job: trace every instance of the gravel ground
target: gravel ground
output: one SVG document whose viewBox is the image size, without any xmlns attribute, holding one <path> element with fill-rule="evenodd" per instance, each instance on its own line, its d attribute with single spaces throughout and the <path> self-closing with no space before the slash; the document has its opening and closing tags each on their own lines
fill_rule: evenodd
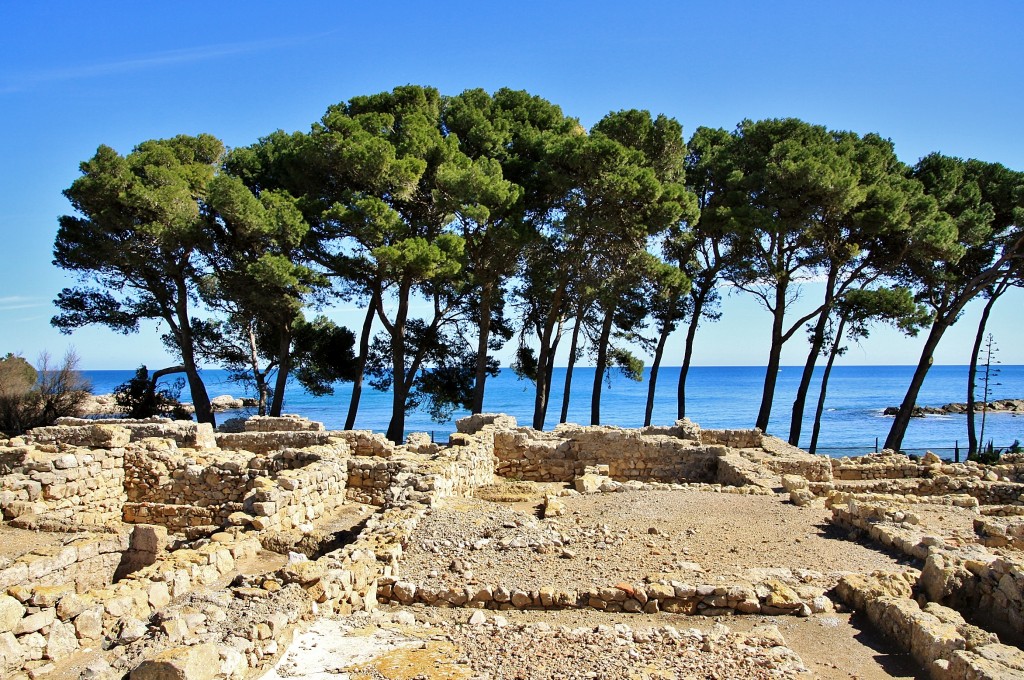
<svg viewBox="0 0 1024 680">
<path fill-rule="evenodd" d="M 488 615 L 485 623 L 467 624 L 468 611 L 431 612 L 426 622 L 416 622 L 409 611 L 399 611 L 389 615 L 361 616 L 317 622 L 314 628 L 298 637 L 266 680 L 305 679 L 332 677 L 344 680 L 430 680 L 437 678 L 462 678 L 468 680 L 641 679 L 797 678 L 812 677 L 773 625 L 760 626 L 744 633 L 733 633 L 728 626 L 713 623 L 703 629 L 690 626 L 629 624 L 604 617 L 601 624 L 548 617 L 540 613 L 516 613 L 510 618 Z"/>
<path fill-rule="evenodd" d="M 458 499 L 431 511 L 420 524 L 400 563 L 401 577 L 422 585 L 450 586 L 470 582 L 534 589 L 547 585 L 563 590 L 605 586 L 620 581 L 636 582 L 651 574 L 663 574 L 693 584 L 735 580 L 760 581 L 770 576 L 793 574 L 797 580 L 831 586 L 841 573 L 897 568 L 898 560 L 887 554 L 845 539 L 845 532 L 827 524 L 830 511 L 794 506 L 774 496 L 749 496 L 697 491 L 647 491 L 604 494 L 564 498 L 568 514 L 546 521 L 502 503 Z"/>
</svg>

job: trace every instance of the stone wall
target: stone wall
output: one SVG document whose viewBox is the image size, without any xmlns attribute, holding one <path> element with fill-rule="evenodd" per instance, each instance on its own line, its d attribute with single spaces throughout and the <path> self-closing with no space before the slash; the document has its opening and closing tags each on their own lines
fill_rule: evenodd
<svg viewBox="0 0 1024 680">
<path fill-rule="evenodd" d="M 289 448 L 295 449 L 316 446 L 324 446 L 330 444 L 330 434 L 324 431 L 298 430 L 300 431 L 269 432 L 216 433 L 216 446 L 223 450 L 245 451 L 262 455 Z"/>
<path fill-rule="evenodd" d="M 139 446 L 129 447 L 125 461 L 128 502 L 125 506 L 125 521 L 155 523 L 176 530 L 200 526 L 252 525 L 259 530 L 293 528 L 343 503 L 347 474 L 348 445 L 342 441 L 326 446 L 274 451 L 271 455 L 254 455 L 246 451 L 206 452 L 200 457 L 193 452 L 176 450 L 167 440 L 150 440 Z M 262 438 L 268 433 L 256 433 Z"/>
<path fill-rule="evenodd" d="M 676 482 L 713 482 L 717 476 L 718 456 L 724 453 L 724 447 L 701 446 L 694 441 L 663 435 L 643 435 L 640 431 L 600 426 L 588 427 L 561 425 L 552 433 L 543 433 L 525 429 L 493 432 L 494 454 L 497 459 L 497 475 L 533 481 L 568 482 L 584 473 L 587 467 L 607 464 L 610 477 L 617 480 Z"/>
<path fill-rule="evenodd" d="M 56 420 L 56 426 L 88 427 L 99 422 L 106 425 L 115 425 L 127 429 L 133 442 L 148 438 L 158 438 L 171 439 L 180 447 L 203 449 L 212 448 L 216 445 L 212 426 L 207 423 L 199 423 L 188 420 L 171 420 L 167 418 L 155 417 L 143 419 L 104 419 L 100 421 L 87 419 L 66 417 Z M 31 433 L 35 437 L 46 436 L 49 428 L 38 428 Z"/>
<path fill-rule="evenodd" d="M 0 459 L 6 472 L 0 479 L 0 510 L 5 518 L 26 520 L 31 516 L 38 520 L 89 525 L 100 525 L 119 520 L 125 499 L 123 461 L 129 432 L 114 426 L 92 426 L 72 432 L 61 430 L 59 434 L 67 437 L 63 443 L 0 447 Z M 71 442 L 101 443 L 103 447 L 83 448 Z"/>
<path fill-rule="evenodd" d="M 923 605 L 912 599 L 913 571 L 901 574 L 878 573 L 843 577 L 836 589 L 837 595 L 850 607 L 864 613 L 876 628 L 893 643 L 910 653 L 934 680 L 968 680 L 1018 677 L 1024 665 L 1024 654 L 1017 648 L 1001 644 L 996 636 L 966 622 L 959 612 L 932 601 Z"/>
<path fill-rule="evenodd" d="M 884 546 L 922 561 L 924 565 L 918 585 L 927 600 L 962 611 L 970 611 L 975 621 L 1015 642 L 1024 641 L 1024 561 L 1018 556 L 991 554 L 979 546 L 949 544 L 940 537 L 926 534 L 919 528 L 916 514 L 889 503 L 849 501 L 845 506 L 833 507 L 833 522 L 840 526 L 862 531 L 872 540 Z"/>
<path fill-rule="evenodd" d="M 762 448 L 764 437 L 760 429 L 749 429 L 728 430 L 714 429 L 699 429 L 699 442 L 709 445 L 715 444 L 735 448 Z"/>
<path fill-rule="evenodd" d="M 470 495 L 472 489 L 492 483 L 495 472 L 494 451 L 495 430 L 487 428 L 474 435 L 453 433 L 448 448 L 439 449 L 436 454 L 416 452 L 405 447 L 397 447 L 386 457 L 372 456 L 355 456 L 348 460 L 348 484 L 346 492 L 349 499 L 359 502 L 381 505 L 414 501 L 432 504 L 445 497 Z"/>
<path fill-rule="evenodd" d="M 321 432 L 325 430 L 323 424 L 298 415 L 287 414 L 279 417 L 263 416 L 254 416 L 247 419 L 244 424 L 244 432 L 274 432 L 297 431 L 314 431 Z"/>
</svg>

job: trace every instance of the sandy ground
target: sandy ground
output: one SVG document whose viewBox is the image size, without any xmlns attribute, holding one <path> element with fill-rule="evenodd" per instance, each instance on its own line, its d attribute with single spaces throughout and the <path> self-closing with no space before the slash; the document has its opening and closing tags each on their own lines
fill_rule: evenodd
<svg viewBox="0 0 1024 680">
<path fill-rule="evenodd" d="M 82 534 L 37 531 L 14 528 L 0 522 L 0 567 L 33 550 L 43 547 L 60 545 L 80 537 Z"/>
<path fill-rule="evenodd" d="M 567 515 L 545 521 L 510 504 L 460 498 L 432 511 L 419 526 L 400 564 L 401 576 L 421 585 L 455 585 L 470 582 L 534 589 L 546 585 L 567 590 L 609 585 L 619 581 L 636 582 L 654 574 L 696 584 L 724 581 L 761 581 L 773 575 L 791 573 L 801 581 L 832 585 L 842 573 L 899 568 L 900 559 L 847 539 L 845 532 L 828 524 L 829 510 L 794 506 L 776 496 L 749 496 L 687 490 L 612 493 L 566 498 Z"/>
</svg>

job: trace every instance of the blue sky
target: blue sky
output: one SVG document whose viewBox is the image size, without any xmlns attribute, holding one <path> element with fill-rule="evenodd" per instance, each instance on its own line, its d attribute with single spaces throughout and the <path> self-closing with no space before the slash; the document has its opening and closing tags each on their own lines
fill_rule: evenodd
<svg viewBox="0 0 1024 680">
<path fill-rule="evenodd" d="M 793 116 L 834 128 L 891 137 L 901 158 L 910 164 L 930 151 L 997 162 L 1024 171 L 1024 139 L 1018 131 L 1024 106 L 1024 58 L 1018 44 L 1024 27 L 1024 4 L 1016 2 L 633 2 L 550 2 L 347 3 L 185 2 L 1 3 L 0 18 L 0 240 L 6 256 L 0 271 L 0 353 L 15 351 L 33 359 L 44 348 L 57 355 L 73 344 L 87 369 L 122 368 L 168 362 L 154 327 L 128 338 L 97 327 L 62 336 L 48 326 L 54 296 L 73 281 L 50 264 L 58 216 L 71 210 L 61 193 L 78 175 L 78 165 L 105 143 L 124 153 L 145 139 L 209 132 L 233 146 L 245 145 L 274 130 L 306 130 L 332 103 L 410 83 L 431 85 L 450 95 L 471 87 L 524 89 L 553 101 L 588 127 L 610 110 L 638 107 L 678 118 L 688 135 L 698 124 L 731 128 L 742 119 Z M 723 319 L 700 333 L 695 361 L 703 365 L 756 365 L 766 361 L 770 316 L 745 297 L 726 297 Z M 915 364 L 922 341 L 879 330 L 844 359 L 846 364 Z M 1024 343 L 1019 343 L 1024 295 L 1018 290 L 997 304 L 990 327 L 1001 346 L 1003 363 L 1024 364 Z M 975 305 L 947 335 L 936 356 L 936 363 L 967 363 L 978 309 Z M 785 363 L 802 363 L 805 345 L 798 335 L 785 353 Z M 678 364 L 682 337 L 677 337 L 665 363 Z M 360 315 L 338 312 L 335 317 L 355 328 Z M 810 285 L 804 299 L 817 297 Z"/>
</svg>

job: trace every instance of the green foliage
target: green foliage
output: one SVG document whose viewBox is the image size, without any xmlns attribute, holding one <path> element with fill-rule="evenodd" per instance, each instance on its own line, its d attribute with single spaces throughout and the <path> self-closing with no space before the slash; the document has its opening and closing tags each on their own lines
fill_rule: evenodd
<svg viewBox="0 0 1024 680">
<path fill-rule="evenodd" d="M 318 316 L 312 322 L 298 321 L 295 326 L 293 355 L 296 364 L 295 377 L 307 391 L 316 396 L 333 395 L 335 383 L 341 381 L 352 381 L 355 377 L 356 366 L 353 348 L 355 341 L 354 334 L 346 328 L 338 326 L 323 316 Z"/>
<path fill-rule="evenodd" d="M 91 392 L 91 387 L 77 370 L 78 356 L 69 349 L 60 365 L 53 366 L 47 353 L 41 353 L 36 369 L 23 358 L 9 353 L 0 362 L 0 431 L 12 434 L 20 434 L 29 429 L 52 424 L 57 418 L 77 415 L 82 403 Z"/>
<path fill-rule="evenodd" d="M 177 420 L 191 420 L 191 415 L 183 407 L 179 399 L 181 391 L 185 383 L 180 377 L 170 385 L 159 388 L 149 376 L 147 366 L 143 365 L 137 369 L 134 377 L 116 387 L 113 393 L 116 404 L 126 417 L 142 419 L 157 416 L 170 417 Z"/>
</svg>

